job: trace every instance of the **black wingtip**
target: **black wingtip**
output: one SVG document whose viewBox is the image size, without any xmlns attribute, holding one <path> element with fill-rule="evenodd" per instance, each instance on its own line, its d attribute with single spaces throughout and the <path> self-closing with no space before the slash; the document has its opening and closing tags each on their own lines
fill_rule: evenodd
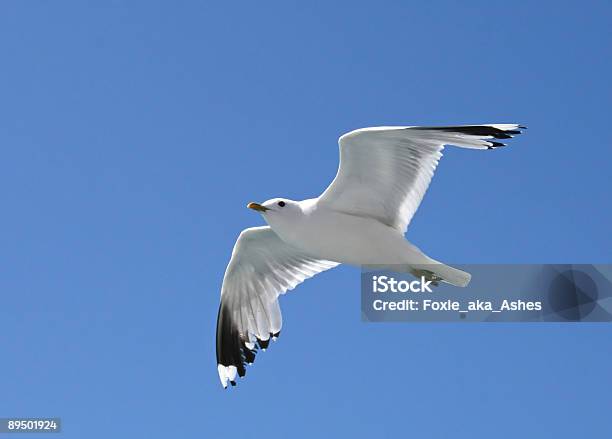
<svg viewBox="0 0 612 439">
<path fill-rule="evenodd" d="M 264 340 L 262 340 L 258 338 L 257 340 L 259 345 L 261 349 L 267 349 L 269 345 L 270 341 L 270 339 Z"/>
<path fill-rule="evenodd" d="M 240 333 L 232 319 L 231 313 L 228 307 L 223 302 L 220 306 L 217 323 L 217 338 L 216 342 L 217 354 L 217 363 L 227 366 L 235 366 L 240 377 L 245 376 L 245 362 L 254 362 L 255 353 L 246 346 L 244 336 Z"/>
<path fill-rule="evenodd" d="M 507 145 L 506 144 L 499 142 L 493 141 L 489 142 L 493 145 L 487 147 L 487 149 L 495 149 L 499 147 L 503 147 Z"/>
<path fill-rule="evenodd" d="M 221 303 L 219 310 L 217 325 L 217 364 L 227 366 L 235 366 L 238 376 L 243 377 L 246 373 L 246 366 L 252 364 L 255 360 L 256 355 L 259 348 L 263 350 L 267 349 L 271 340 L 275 340 L 280 335 L 280 331 L 275 333 L 270 332 L 270 336 L 267 340 L 257 339 L 255 345 L 251 344 L 248 336 L 240 332 L 227 304 Z M 230 381 L 231 386 L 235 386 L 237 381 Z"/>
<path fill-rule="evenodd" d="M 508 130 L 489 125 L 464 125 L 462 126 L 447 126 L 417 127 L 413 127 L 410 129 L 423 130 L 436 130 L 455 133 L 459 133 L 473 136 L 484 137 L 492 137 L 498 139 L 507 139 L 511 138 L 515 135 L 521 134 L 521 132 L 516 129 Z M 517 126 L 517 128 L 522 128 L 522 126 Z"/>
</svg>

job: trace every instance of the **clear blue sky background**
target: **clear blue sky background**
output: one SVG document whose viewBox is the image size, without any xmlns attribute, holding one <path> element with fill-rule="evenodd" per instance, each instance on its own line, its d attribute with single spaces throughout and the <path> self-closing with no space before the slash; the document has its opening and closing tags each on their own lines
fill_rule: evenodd
<svg viewBox="0 0 612 439">
<path fill-rule="evenodd" d="M 610 2 L 317 2 L 232 2 L 228 5 L 199 2 L 3 1 L 0 10 L 0 203 L 0 416 L 61 416 L 66 438 L 333 437 L 612 437 L 612 327 L 606 324 L 474 325 L 440 324 L 367 324 L 360 322 L 359 269 L 345 266 L 316 277 L 282 299 L 284 334 L 254 365 L 236 389 L 224 392 L 219 383 L 214 356 L 214 331 L 222 276 L 238 232 L 263 221 L 244 204 L 279 196 L 300 199 L 319 195 L 337 171 L 337 137 L 348 130 L 370 125 L 520 122 L 531 128 L 508 148 L 491 153 L 449 148 L 407 236 L 431 255 L 446 262 L 611 262 L 610 164 L 612 157 L 610 122 L 611 87 Z"/>
</svg>

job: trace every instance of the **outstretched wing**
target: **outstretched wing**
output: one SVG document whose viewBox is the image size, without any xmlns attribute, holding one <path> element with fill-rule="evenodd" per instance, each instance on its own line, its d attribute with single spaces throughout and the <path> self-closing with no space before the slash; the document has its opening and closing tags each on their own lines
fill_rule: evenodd
<svg viewBox="0 0 612 439">
<path fill-rule="evenodd" d="M 461 147 L 479 149 L 492 149 L 505 144 L 490 139 L 506 139 L 520 133 L 518 124 L 495 124 L 448 127 L 378 127 L 359 129 L 343 135 L 339 138 L 340 156 L 340 164 L 337 175 L 331 184 L 319 198 L 320 203 L 342 212 L 374 218 L 404 234 L 428 187 L 445 145 L 453 145 Z"/>
<path fill-rule="evenodd" d="M 282 241 L 269 226 L 245 229 L 240 235 L 234 247 L 231 259 L 224 277 L 217 323 L 216 350 L 219 376 L 223 386 L 227 387 L 228 381 L 234 386 L 236 374 L 245 376 L 245 364 L 253 363 L 257 347 L 267 348 L 270 338 L 275 339 L 280 333 L 282 322 L 278 296 L 295 287 L 306 279 L 338 265 L 338 263 L 314 258 L 307 255 Z"/>
</svg>

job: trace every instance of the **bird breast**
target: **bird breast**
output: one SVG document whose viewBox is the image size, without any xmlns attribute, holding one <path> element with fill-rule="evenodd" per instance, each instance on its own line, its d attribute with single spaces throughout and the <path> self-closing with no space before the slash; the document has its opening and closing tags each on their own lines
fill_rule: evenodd
<svg viewBox="0 0 612 439">
<path fill-rule="evenodd" d="M 270 224 L 275 232 L 287 243 L 315 257 L 328 260 L 355 265 L 395 263 L 402 259 L 406 249 L 406 244 L 400 232 L 383 224 L 375 219 L 348 214 L 325 208 L 318 208 L 313 210 L 297 220 L 281 224 Z"/>
</svg>

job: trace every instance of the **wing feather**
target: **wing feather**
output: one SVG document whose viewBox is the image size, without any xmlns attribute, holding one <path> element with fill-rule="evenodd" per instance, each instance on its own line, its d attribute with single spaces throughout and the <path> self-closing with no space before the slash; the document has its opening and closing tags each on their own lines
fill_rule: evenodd
<svg viewBox="0 0 612 439">
<path fill-rule="evenodd" d="M 319 198 L 319 203 L 341 212 L 373 218 L 404 233 L 419 206 L 428 187 L 441 156 L 444 145 L 453 145 L 466 148 L 481 149 L 494 149 L 504 144 L 489 139 L 506 139 L 520 133 L 518 124 L 492 124 L 446 127 L 376 127 L 359 129 L 343 135 L 339 138 L 340 164 L 337 175 L 331 184 Z"/>
<path fill-rule="evenodd" d="M 229 382 L 234 386 L 236 375 L 243 376 L 245 372 L 245 365 L 254 362 L 257 347 L 264 349 L 268 346 L 270 338 L 278 336 L 282 326 L 282 317 L 277 297 L 292 289 L 305 280 L 322 271 L 335 267 L 337 263 L 312 257 L 283 242 L 268 226 L 245 229 L 240 235 L 236 243 L 224 277 L 217 323 L 217 359 L 219 376 L 224 388 Z"/>
</svg>

